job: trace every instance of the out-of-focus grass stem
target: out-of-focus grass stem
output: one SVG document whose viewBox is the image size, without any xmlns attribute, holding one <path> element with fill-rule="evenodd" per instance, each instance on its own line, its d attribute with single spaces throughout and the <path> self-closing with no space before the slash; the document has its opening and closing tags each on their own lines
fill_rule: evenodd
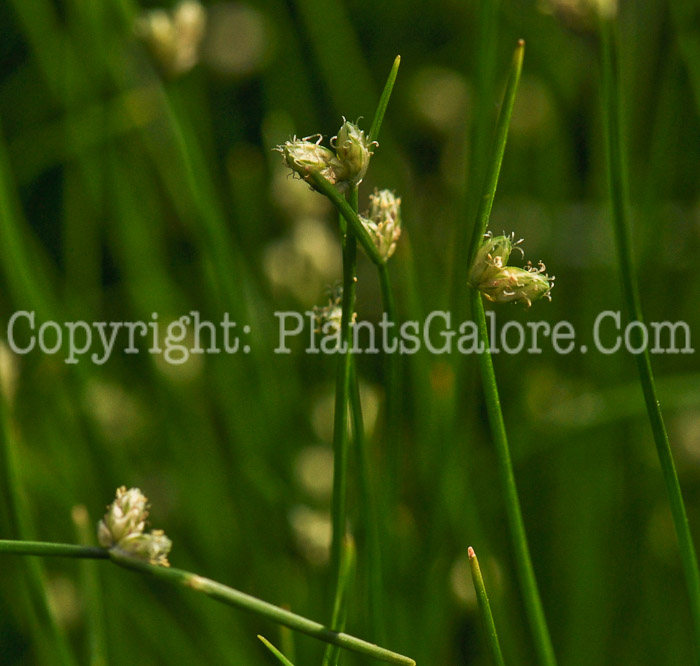
<svg viewBox="0 0 700 666">
<path fill-rule="evenodd" d="M 631 323 L 643 321 L 640 296 L 633 258 L 629 216 L 628 191 L 625 153 L 623 143 L 622 117 L 617 36 L 614 17 L 601 17 L 603 106 L 606 146 L 606 151 L 612 222 L 616 241 L 617 255 L 627 316 Z M 648 348 L 644 347 L 642 353 L 634 354 L 650 423 L 668 495 L 689 596 L 698 661 L 700 664 L 700 572 L 680 486 L 667 433 L 656 390 Z M 641 347 L 641 325 L 632 329 L 632 344 L 637 348 Z"/>
<path fill-rule="evenodd" d="M 333 438 L 334 465 L 331 515 L 332 521 L 331 556 L 331 588 L 333 596 L 333 604 L 331 628 L 336 629 L 340 620 L 342 589 L 342 546 L 346 531 L 347 513 L 348 429 L 348 410 L 352 359 L 351 355 L 352 339 L 352 330 L 351 323 L 355 307 L 357 255 L 357 241 L 351 229 L 348 225 L 343 238 L 343 286 L 341 327 L 339 339 L 341 347 L 337 367 Z M 349 206 L 356 214 L 357 208 L 357 188 L 352 188 L 348 193 Z"/>
</svg>

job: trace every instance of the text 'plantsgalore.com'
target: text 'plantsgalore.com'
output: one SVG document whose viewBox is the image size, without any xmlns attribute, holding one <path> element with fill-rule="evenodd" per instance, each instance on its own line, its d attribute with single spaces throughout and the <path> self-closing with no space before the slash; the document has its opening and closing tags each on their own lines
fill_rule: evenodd
<svg viewBox="0 0 700 666">
<path fill-rule="evenodd" d="M 165 361 L 174 365 L 186 363 L 191 355 L 249 353 L 257 338 L 248 324 L 240 326 L 226 312 L 218 323 L 202 319 L 199 312 L 193 311 L 176 319 L 161 323 L 158 313 L 153 313 L 150 321 L 99 322 L 73 321 L 38 321 L 35 312 L 21 310 L 11 316 L 6 327 L 6 340 L 11 351 L 19 355 L 38 353 L 63 356 L 64 363 L 77 364 L 83 359 L 102 366 L 117 353 L 130 355 L 144 353 L 163 356 Z M 490 353 L 523 354 L 539 354 L 549 347 L 556 354 L 587 353 L 590 348 L 602 354 L 612 354 L 622 351 L 637 355 L 647 349 L 653 354 L 692 354 L 691 331 L 687 322 L 623 322 L 619 311 L 605 310 L 596 317 L 586 335 L 586 342 L 580 342 L 575 327 L 568 321 L 530 321 L 523 323 L 512 320 L 499 325 L 493 312 L 487 312 Z M 384 316 L 377 322 L 364 320 L 351 322 L 351 344 L 348 351 L 353 354 L 414 354 L 423 350 L 436 355 L 456 353 L 466 355 L 484 353 L 484 344 L 479 339 L 476 323 L 470 319 L 455 323 L 449 311 L 432 311 L 423 321 L 411 320 L 395 323 Z M 270 353 L 338 354 L 348 352 L 347 345 L 340 344 L 338 327 L 329 321 L 320 326 L 315 312 L 274 311 L 276 337 Z"/>
</svg>

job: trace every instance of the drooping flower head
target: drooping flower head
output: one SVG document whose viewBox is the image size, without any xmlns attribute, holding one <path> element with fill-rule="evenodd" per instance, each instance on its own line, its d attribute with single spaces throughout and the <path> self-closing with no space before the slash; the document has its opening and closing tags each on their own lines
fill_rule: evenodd
<svg viewBox="0 0 700 666">
<path fill-rule="evenodd" d="M 514 248 L 524 254 L 519 245 L 523 239 L 516 241 L 514 234 L 495 237 L 489 232 L 478 250 L 469 274 L 469 284 L 480 291 L 488 299 L 496 303 L 515 302 L 522 302 L 526 307 L 530 307 L 532 303 L 542 298 L 546 298 L 551 301 L 550 292 L 554 285 L 554 276 L 547 275 L 545 266 L 541 261 L 536 268 L 528 261 L 523 269 L 506 265 Z"/>
<path fill-rule="evenodd" d="M 547 276 L 545 266 L 541 261 L 536 268 L 528 262 L 525 269 L 507 266 L 491 276 L 480 284 L 479 288 L 486 298 L 496 303 L 515 302 L 521 302 L 528 308 L 536 301 L 542 298 L 546 298 L 551 301 L 550 292 L 554 285 L 554 276 Z"/>
</svg>

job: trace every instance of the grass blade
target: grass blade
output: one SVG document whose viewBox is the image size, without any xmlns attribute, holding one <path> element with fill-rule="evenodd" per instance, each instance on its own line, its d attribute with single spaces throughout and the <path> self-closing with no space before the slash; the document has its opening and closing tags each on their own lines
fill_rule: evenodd
<svg viewBox="0 0 700 666">
<path fill-rule="evenodd" d="M 294 664 L 284 656 L 284 654 L 273 645 L 265 638 L 261 634 L 256 637 L 269 649 L 272 654 L 276 656 L 279 661 L 286 666 L 294 666 Z"/>
<path fill-rule="evenodd" d="M 487 635 L 488 642 L 494 664 L 497 666 L 505 666 L 490 606 L 479 564 L 477 557 L 472 547 L 469 547 L 468 552 L 470 566 L 474 585 L 477 595 L 478 602 Z"/>
<path fill-rule="evenodd" d="M 397 55 L 391 68 L 390 73 L 380 98 L 380 100 L 373 119 L 369 134 L 370 139 L 377 140 L 384 117 L 398 72 L 400 64 L 401 57 Z"/>
<path fill-rule="evenodd" d="M 641 302 L 633 259 L 628 207 L 628 198 L 625 157 L 623 148 L 618 55 L 614 18 L 606 17 L 601 20 L 603 101 L 607 164 L 612 218 L 627 316 L 630 322 L 643 322 Z M 635 357 L 648 415 L 668 495 L 689 596 L 698 660 L 700 664 L 700 572 L 680 486 L 664 421 L 657 395 L 648 348 Z M 633 327 L 631 344 L 640 349 L 641 327 Z"/>
</svg>

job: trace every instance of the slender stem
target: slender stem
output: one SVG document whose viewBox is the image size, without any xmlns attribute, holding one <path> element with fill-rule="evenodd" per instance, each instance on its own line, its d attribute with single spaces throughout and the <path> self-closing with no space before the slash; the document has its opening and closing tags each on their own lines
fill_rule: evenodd
<svg viewBox="0 0 700 666">
<path fill-rule="evenodd" d="M 461 183 L 460 200 L 460 209 L 470 220 L 475 213 L 475 207 L 478 203 L 484 176 L 490 155 L 493 126 L 494 103 L 496 99 L 498 38 L 498 20 L 501 0 L 492 0 L 488 2 L 480 2 L 475 5 L 476 25 L 474 49 L 469 51 L 469 56 L 476 65 L 473 76 L 474 96 L 474 104 L 469 132 L 465 132 L 465 153 L 468 157 L 467 170 Z M 461 320 L 462 316 L 466 316 L 464 299 L 462 298 L 464 281 L 463 262 L 469 251 L 469 238 L 457 229 L 451 260 L 451 282 L 452 292 L 450 302 L 454 316 Z M 456 363 L 461 366 L 464 360 L 458 354 Z"/>
<path fill-rule="evenodd" d="M 80 563 L 81 592 L 85 607 L 86 636 L 88 648 L 88 663 L 92 666 L 105 666 L 109 663 L 106 632 L 106 622 L 102 589 L 99 578 L 98 563 L 86 558 Z M 88 543 L 94 540 L 94 526 L 85 507 L 81 505 L 73 508 L 71 514 L 76 530 L 76 542 L 81 543 Z"/>
<path fill-rule="evenodd" d="M 476 290 L 471 290 L 472 312 L 476 321 L 483 350 L 478 356 L 489 422 L 498 459 L 499 474 L 516 561 L 516 565 L 525 606 L 539 662 L 546 666 L 554 666 L 556 661 L 534 573 L 518 496 L 506 432 L 490 350 L 487 324 L 481 294 Z M 524 41 L 520 40 L 515 50 L 501 110 L 497 123 L 495 143 L 485 185 L 473 231 L 468 266 L 471 264 L 487 227 L 500 173 L 510 122 L 524 57 Z"/>
<path fill-rule="evenodd" d="M 310 169 L 309 176 L 313 181 L 315 188 L 320 192 L 325 195 L 338 210 L 348 224 L 351 231 L 365 251 L 370 260 L 375 264 L 379 266 L 383 264 L 384 260 L 379 253 L 375 245 L 361 221 L 357 213 L 329 181 L 316 171 Z"/>
<path fill-rule="evenodd" d="M 393 347 L 398 345 L 397 316 L 388 267 L 384 264 L 378 268 L 383 311 L 387 322 L 388 340 L 385 355 L 386 427 L 386 455 L 388 463 L 387 483 L 386 481 L 388 506 L 392 512 L 398 507 L 399 499 L 401 454 L 400 449 L 400 434 L 401 430 L 400 413 L 400 400 L 401 370 L 399 352 Z"/>
<path fill-rule="evenodd" d="M 30 541 L 0 540 L 0 553 L 11 554 L 35 556 L 52 556 L 74 558 L 103 559 L 109 559 L 109 552 L 103 548 L 66 544 Z"/>
<path fill-rule="evenodd" d="M 269 641 L 261 635 L 258 635 L 257 637 L 280 662 L 285 666 L 295 666 L 290 660 L 286 658 L 284 654 L 279 650 Z"/>
<path fill-rule="evenodd" d="M 347 620 L 347 598 L 351 581 L 354 575 L 356 559 L 356 551 L 353 538 L 348 535 L 343 541 L 343 549 L 341 557 L 340 580 L 339 593 L 335 599 L 334 608 L 335 627 L 336 631 L 343 631 Z M 324 655 L 323 664 L 327 666 L 333 666 L 338 663 L 339 653 L 339 646 L 329 643 L 326 648 Z"/>
<path fill-rule="evenodd" d="M 39 561 L 26 562 L 26 582 L 29 594 L 31 608 L 36 618 L 33 628 L 37 633 L 38 645 L 50 655 L 53 661 L 64 666 L 74 666 L 76 660 L 65 635 L 58 623 L 48 597 L 43 567 Z M 16 442 L 11 423 L 7 396 L 0 389 L 0 462 L 1 484 L 5 489 L 12 529 L 19 538 L 25 538 L 32 533 L 30 512 L 23 500 L 21 484 L 16 453 Z"/>
<path fill-rule="evenodd" d="M 117 550 L 104 550 L 90 547 L 38 542 L 25 542 L 0 540 L 0 553 L 43 556 L 49 555 L 96 558 L 110 561 L 122 567 L 200 592 L 216 600 L 243 610 L 251 612 L 294 630 L 334 645 L 390 663 L 415 666 L 414 660 L 363 640 L 341 632 L 336 632 L 316 622 L 212 580 L 183 570 L 152 565 L 144 561 L 135 559 Z"/>
<path fill-rule="evenodd" d="M 378 642 L 384 642 L 383 584 L 381 551 L 379 537 L 379 530 L 375 499 L 372 490 L 372 482 L 367 443 L 365 433 L 356 364 L 353 362 L 351 370 L 351 380 L 350 399 L 354 438 L 358 469 L 359 495 L 359 509 L 360 523 L 364 529 L 365 544 L 362 553 L 367 574 L 369 591 L 368 597 L 369 615 L 372 632 L 371 637 Z"/>
<path fill-rule="evenodd" d="M 395 59 L 378 104 L 369 133 L 369 137 L 373 140 L 377 139 L 389 101 L 398 72 L 400 64 L 401 58 L 398 54 Z"/>
<path fill-rule="evenodd" d="M 477 595 L 478 602 L 487 635 L 488 642 L 493 661 L 498 666 L 505 666 L 496 630 L 494 621 L 479 564 L 478 559 L 472 547 L 468 547 L 468 551 L 469 561 L 474 585 Z"/>
<path fill-rule="evenodd" d="M 514 548 L 517 572 L 519 578 L 527 614 L 540 664 L 554 666 L 556 662 L 536 581 L 526 536 L 500 402 L 494 369 L 490 352 L 487 324 L 481 296 L 477 290 L 472 290 L 472 309 L 479 331 L 480 342 L 484 345 L 483 351 L 478 355 L 489 422 L 498 459 L 498 470 L 504 496 L 508 522 Z"/>
<path fill-rule="evenodd" d="M 479 204 L 476 223 L 473 229 L 467 271 L 471 265 L 487 228 L 500 173 L 511 117 L 523 63 L 525 44 L 523 40 L 519 40 L 513 56 L 512 64 L 496 128 L 495 147 L 491 160 L 483 194 Z"/>
<path fill-rule="evenodd" d="M 606 142 L 606 153 L 613 227 L 615 235 L 623 292 L 629 322 L 643 322 L 640 296 L 633 259 L 628 207 L 628 195 L 625 158 L 622 134 L 618 52 L 613 18 L 603 18 L 601 22 L 602 44 L 603 48 L 602 59 L 603 101 Z M 689 595 L 698 663 L 700 663 L 700 572 L 680 486 L 669 441 L 656 391 L 648 348 L 644 347 L 643 352 L 635 356 L 649 419 L 668 495 Z M 640 327 L 633 327 L 635 346 L 640 343 Z"/>
<path fill-rule="evenodd" d="M 348 437 L 348 427 L 347 423 L 351 368 L 352 327 L 351 322 L 355 307 L 357 251 L 357 242 L 351 229 L 347 229 L 343 241 L 343 291 L 339 357 L 337 369 L 333 440 L 334 460 L 332 511 L 331 569 L 333 597 L 333 612 L 331 627 L 336 629 L 339 618 L 338 600 L 342 592 L 341 565 L 342 545 L 346 530 L 347 497 Z M 357 210 L 357 191 L 354 187 L 349 193 L 352 209 Z"/>
</svg>

